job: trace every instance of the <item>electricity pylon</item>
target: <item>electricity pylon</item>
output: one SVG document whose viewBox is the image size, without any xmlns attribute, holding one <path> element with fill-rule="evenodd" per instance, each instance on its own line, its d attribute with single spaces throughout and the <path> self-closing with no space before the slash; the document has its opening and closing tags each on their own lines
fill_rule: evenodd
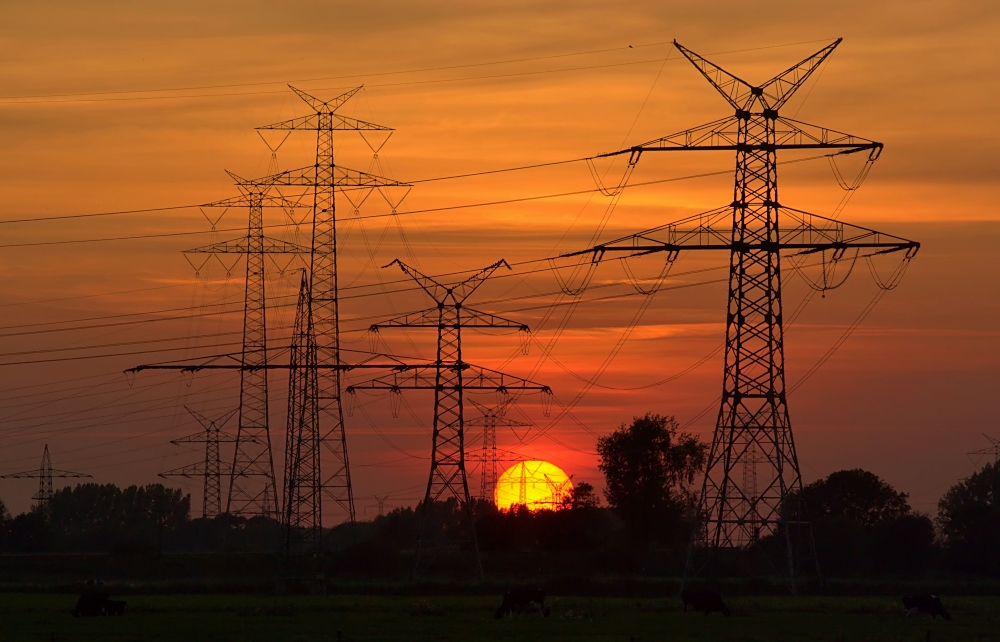
<svg viewBox="0 0 1000 642">
<path fill-rule="evenodd" d="M 288 405 L 285 459 L 284 515 L 284 531 L 283 546 L 286 565 L 294 553 L 318 554 L 322 553 L 322 482 L 320 468 L 320 439 L 316 388 L 318 376 L 316 365 L 316 346 L 310 311 L 309 282 L 307 272 L 303 270 L 297 303 L 289 359 Z"/>
<path fill-rule="evenodd" d="M 868 151 L 868 163 L 875 161 L 884 146 L 880 143 L 779 116 L 779 111 L 840 42 L 840 39 L 762 84 L 753 86 L 678 44 L 673 43 L 735 110 L 736 115 L 602 156 L 629 154 L 632 167 L 643 153 L 716 150 L 736 152 L 734 199 L 730 205 L 656 228 L 594 246 L 577 254 L 592 253 L 595 263 L 609 253 L 627 257 L 665 251 L 669 263 L 683 250 L 730 252 L 729 301 L 727 309 L 725 362 L 721 403 L 700 498 L 701 524 L 694 541 L 713 555 L 721 549 L 748 549 L 765 536 L 781 530 L 790 586 L 794 591 L 798 556 L 791 529 L 807 527 L 802 509 L 787 505 L 790 494 L 800 498 L 802 483 L 786 402 L 781 285 L 781 252 L 830 255 L 835 263 L 852 249 L 855 258 L 902 251 L 907 262 L 919 250 L 919 243 L 787 207 L 778 199 L 777 158 L 778 150 L 829 150 L 833 155 Z M 756 488 L 744 489 L 739 469 L 746 461 L 754 472 L 746 478 Z"/>
<path fill-rule="evenodd" d="M 335 195 L 342 170 L 334 164 L 334 131 L 345 130 L 379 132 L 393 132 L 390 128 L 336 114 L 341 106 L 362 88 L 358 87 L 325 102 L 295 88 L 289 87 L 316 113 L 257 128 L 263 130 L 300 130 L 316 132 L 316 164 L 296 174 L 297 184 L 313 187 L 313 228 L 310 269 L 311 308 L 316 341 L 317 363 L 337 365 L 342 364 L 340 356 L 336 202 Z M 341 394 L 341 370 L 335 367 L 319 370 L 316 389 L 320 428 L 320 466 L 323 497 L 331 501 L 343 516 L 343 522 L 354 523 L 356 514 L 351 479 Z"/>
<path fill-rule="evenodd" d="M 983 433 L 983 436 L 991 443 L 990 447 L 973 451 L 967 454 L 971 457 L 974 455 L 978 456 L 976 463 L 978 466 L 978 460 L 985 456 L 991 456 L 994 463 L 1000 461 L 1000 439 L 995 438 Z"/>
<path fill-rule="evenodd" d="M 36 500 L 38 509 L 44 516 L 48 514 L 50 502 L 54 493 L 53 478 L 91 478 L 92 475 L 55 469 L 52 468 L 48 445 L 45 444 L 41 464 L 38 469 L 4 475 L 0 475 L 0 479 L 39 479 L 39 492 L 31 498 Z"/>
<path fill-rule="evenodd" d="M 225 358 L 232 359 L 233 355 L 218 355 L 204 359 L 201 364 L 143 365 L 127 370 L 132 373 L 146 369 L 172 369 L 190 372 L 206 369 L 240 370 L 241 374 L 241 409 L 247 409 L 249 420 L 246 439 L 238 439 L 237 444 L 230 488 L 231 498 L 235 483 L 237 502 L 234 514 L 266 514 L 277 517 L 277 497 L 269 437 L 267 399 L 267 370 L 294 367 L 267 363 L 264 293 L 264 254 L 313 254 L 312 249 L 263 235 L 263 207 L 296 208 L 300 203 L 270 192 L 275 186 L 314 187 L 316 183 L 315 168 L 307 166 L 256 179 L 244 179 L 230 173 L 242 192 L 241 196 L 210 203 L 201 207 L 223 207 L 250 206 L 248 237 L 218 243 L 188 251 L 188 253 L 247 255 L 247 283 L 244 331 L 244 349 L 236 363 L 218 362 Z M 403 187 L 407 184 L 344 167 L 332 167 L 332 186 L 339 191 L 362 191 L 390 187 Z M 322 528 L 322 511 L 304 508 L 306 514 L 295 519 L 296 524 L 312 518 L 316 520 L 315 531 Z M 335 361 L 317 365 L 314 358 L 313 369 L 338 372 L 355 367 Z M 308 468 L 317 478 L 309 487 L 322 487 L 321 467 Z M 263 484 L 263 489 L 253 502 L 246 502 L 250 492 Z M 315 385 L 306 391 L 311 395 L 317 394 Z M 307 406 L 315 405 L 317 401 L 313 399 L 305 402 Z M 307 449 L 302 456 L 308 458 L 313 457 Z M 347 519 L 353 520 L 353 511 Z M 346 484 L 351 485 L 348 474 Z"/>
<path fill-rule="evenodd" d="M 222 475 L 228 476 L 231 471 L 229 465 L 222 463 L 220 443 L 235 443 L 236 437 L 222 432 L 222 428 L 240 409 L 235 408 L 216 419 L 212 420 L 188 407 L 184 409 L 203 427 L 203 431 L 170 441 L 176 445 L 187 443 L 205 443 L 205 457 L 203 462 L 188 465 L 160 473 L 159 476 L 164 478 L 176 476 L 188 478 L 203 477 L 203 518 L 212 518 L 222 513 Z"/>
<path fill-rule="evenodd" d="M 481 478 L 479 500 L 488 501 L 495 504 L 495 494 L 498 476 L 497 466 L 499 461 L 519 461 L 524 458 L 517 457 L 514 453 L 505 452 L 501 455 L 498 451 L 496 437 L 496 427 L 500 425 L 512 428 L 517 427 L 529 427 L 533 424 L 507 418 L 505 414 L 510 403 L 503 403 L 490 407 L 469 399 L 475 408 L 482 413 L 480 417 L 476 417 L 466 422 L 467 426 L 483 426 L 483 440 L 480 457 L 476 458 L 471 455 L 467 457 L 468 461 L 480 460 L 482 467 L 480 473 Z"/>
<path fill-rule="evenodd" d="M 247 234 L 243 237 L 188 250 L 187 253 L 214 254 L 238 254 L 246 256 L 245 306 L 242 350 L 238 367 L 241 377 L 239 419 L 225 512 L 238 516 L 263 516 L 278 520 L 278 501 L 270 436 L 268 392 L 265 289 L 265 254 L 308 254 L 310 249 L 289 242 L 264 236 L 263 228 L 263 207 L 268 206 L 293 207 L 297 204 L 279 195 L 270 194 L 271 185 L 246 180 L 230 173 L 241 192 L 240 196 L 211 203 L 204 207 L 226 207 L 243 206 L 249 209 Z"/>
<path fill-rule="evenodd" d="M 472 546 L 475 571 L 482 578 L 482 573 L 466 467 L 464 419 L 464 392 L 470 390 L 493 390 L 506 396 L 511 391 L 521 392 L 534 391 L 550 394 L 548 386 L 467 364 L 462 357 L 461 328 L 528 330 L 526 325 L 465 306 L 463 302 L 501 266 L 511 269 L 505 261 L 498 261 L 458 284 L 445 285 L 398 260 L 390 264 L 399 266 L 404 273 L 413 279 L 436 304 L 431 308 L 372 325 L 371 332 L 377 332 L 383 328 L 434 328 L 438 331 L 437 352 L 432 380 L 427 369 L 414 370 L 412 379 L 400 376 L 399 372 L 348 387 L 349 394 L 360 389 L 381 389 L 398 395 L 404 389 L 434 390 L 435 400 L 430 472 L 424 500 L 421 533 L 415 550 L 414 575 L 418 576 L 425 570 L 422 555 L 432 558 L 437 551 L 428 549 Z M 444 495 L 456 498 L 468 521 L 465 526 L 468 532 L 461 534 L 456 543 L 432 522 L 433 505 Z"/>
</svg>

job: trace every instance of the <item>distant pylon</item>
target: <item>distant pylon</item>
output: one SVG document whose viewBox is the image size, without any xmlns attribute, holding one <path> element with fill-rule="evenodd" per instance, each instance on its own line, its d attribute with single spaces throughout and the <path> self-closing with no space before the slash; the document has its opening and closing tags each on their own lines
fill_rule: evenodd
<svg viewBox="0 0 1000 642">
<path fill-rule="evenodd" d="M 971 457 L 974 455 L 979 456 L 975 462 L 978 466 L 978 459 L 980 459 L 984 456 L 992 456 L 994 464 L 1000 460 L 1000 439 L 995 438 L 983 433 L 983 436 L 990 442 L 991 446 L 986 448 L 973 451 L 967 454 Z"/>
<path fill-rule="evenodd" d="M 435 301 L 435 307 L 370 326 L 373 333 L 382 328 L 432 328 L 438 331 L 437 354 L 434 380 L 422 376 L 423 371 L 415 371 L 414 381 L 404 380 L 397 374 L 350 386 L 348 392 L 359 389 L 382 389 L 398 395 L 403 389 L 435 390 L 435 402 L 430 471 L 424 500 L 421 533 L 415 552 L 414 576 L 424 574 L 426 559 L 436 556 L 429 549 L 472 548 L 475 573 L 483 577 L 467 475 L 465 445 L 464 394 L 465 390 L 493 390 L 500 393 L 533 391 L 551 393 L 548 387 L 509 375 L 472 366 L 462 359 L 461 329 L 472 327 L 481 329 L 496 328 L 527 330 L 527 325 L 464 306 L 465 302 L 501 265 L 510 269 L 505 260 L 498 261 L 457 284 L 445 285 L 396 259 L 389 265 L 397 265 Z M 457 498 L 466 520 L 465 533 L 455 537 L 441 525 L 432 525 L 433 503 L 443 496 Z"/>
<path fill-rule="evenodd" d="M 220 443 L 235 443 L 236 437 L 222 432 L 222 428 L 240 409 L 235 408 L 215 420 L 210 419 L 188 407 L 184 409 L 203 427 L 203 431 L 170 441 L 176 445 L 187 443 L 205 443 L 205 461 L 162 472 L 158 475 L 165 478 L 178 476 L 188 478 L 203 476 L 203 518 L 212 518 L 223 512 L 222 503 L 222 475 L 230 475 L 230 466 L 222 462 Z"/>
<path fill-rule="evenodd" d="M 496 434 L 497 424 L 509 427 L 530 427 L 532 424 L 506 418 L 505 414 L 509 403 L 503 403 L 489 407 L 470 399 L 468 401 L 483 414 L 466 422 L 468 426 L 483 426 L 481 453 L 479 458 L 467 457 L 467 460 L 479 459 L 481 463 L 479 500 L 496 504 L 495 494 L 498 477 L 498 462 L 503 459 L 498 452 Z M 524 459 L 519 457 L 515 461 Z"/>
<path fill-rule="evenodd" d="M 243 196 L 213 203 L 208 206 L 249 206 L 249 214 L 246 237 L 217 243 L 187 251 L 189 253 L 246 255 L 246 277 L 243 346 L 239 361 L 241 378 L 239 421 L 226 505 L 226 513 L 244 517 L 265 516 L 277 520 L 279 515 L 269 424 L 265 292 L 265 254 L 307 254 L 309 249 L 285 241 L 266 237 L 263 232 L 263 209 L 265 205 L 294 206 L 283 198 L 269 195 L 270 186 L 248 181 L 231 173 Z"/>
<path fill-rule="evenodd" d="M 0 479 L 39 479 L 39 492 L 31 498 L 36 500 L 38 510 L 44 514 L 48 513 L 50 502 L 54 493 L 53 478 L 91 478 L 92 476 L 88 474 L 53 469 L 51 462 L 48 445 L 45 444 L 41 464 L 39 469 L 4 475 L 0 475 Z"/>
<path fill-rule="evenodd" d="M 350 130 L 362 132 L 392 132 L 393 129 L 336 114 L 337 109 L 362 88 L 358 87 L 325 102 L 291 86 L 294 92 L 314 110 L 313 114 L 257 128 L 263 130 L 303 130 L 316 132 L 316 159 L 311 184 L 314 189 L 312 250 L 310 270 L 313 323 L 319 364 L 340 366 L 339 307 L 337 255 L 337 228 L 335 191 L 338 184 L 338 169 L 334 163 L 334 130 Z M 338 511 L 343 522 L 354 522 L 356 516 L 341 396 L 341 371 L 337 368 L 318 369 L 317 404 L 319 413 L 320 467 L 322 478 L 322 496 L 334 504 L 326 514 L 331 515 Z"/>
<path fill-rule="evenodd" d="M 297 303 L 290 352 L 288 394 L 288 407 L 285 456 L 284 523 L 285 534 L 283 544 L 286 561 L 295 553 L 322 553 L 322 481 L 320 477 L 320 450 L 319 417 L 316 391 L 318 372 L 316 365 L 316 342 L 313 334 L 308 274 L 303 270 Z"/>
</svg>

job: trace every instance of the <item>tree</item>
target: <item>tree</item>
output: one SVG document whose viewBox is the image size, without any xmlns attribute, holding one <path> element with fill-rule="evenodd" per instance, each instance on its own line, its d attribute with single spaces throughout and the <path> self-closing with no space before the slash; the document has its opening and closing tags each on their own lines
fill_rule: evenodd
<svg viewBox="0 0 1000 642">
<path fill-rule="evenodd" d="M 586 482 L 580 482 L 573 487 L 570 491 L 564 495 L 560 503 L 560 509 L 567 510 L 575 510 L 597 508 L 600 506 L 600 499 L 594 491 L 594 487 L 590 484 Z"/>
<path fill-rule="evenodd" d="M 51 537 L 49 526 L 43 513 L 37 510 L 20 514 L 10 520 L 7 534 L 9 550 L 25 552 L 41 552 L 51 549 L 50 541 Z"/>
<path fill-rule="evenodd" d="M 55 491 L 49 503 L 50 527 L 58 545 L 68 550 L 145 550 L 160 546 L 164 532 L 173 532 L 187 522 L 190 509 L 190 495 L 184 495 L 179 489 L 169 489 L 160 484 L 120 488 L 114 484 L 85 483 Z"/>
<path fill-rule="evenodd" d="M 599 469 L 604 473 L 606 482 L 605 496 L 610 506 L 617 510 L 634 538 L 647 545 L 653 541 L 677 540 L 680 535 L 679 528 L 684 516 L 694 505 L 695 497 L 689 488 L 693 483 L 695 476 L 704 469 L 707 456 L 707 445 L 695 436 L 679 431 L 679 425 L 673 417 L 648 413 L 642 417 L 635 417 L 630 425 L 623 424 L 612 434 L 598 439 L 597 450 L 600 457 Z"/>
<path fill-rule="evenodd" d="M 886 520 L 874 527 L 871 532 L 869 548 L 874 567 L 881 571 L 897 575 L 920 575 L 934 556 L 934 544 L 935 534 L 933 521 L 926 515 L 917 513 L 911 513 Z"/>
<path fill-rule="evenodd" d="M 875 571 L 899 575 L 913 575 L 921 573 L 933 556 L 934 527 L 929 516 L 912 512 L 906 493 L 899 492 L 889 484 L 872 473 L 861 469 L 840 470 L 803 488 L 804 508 L 811 523 L 820 564 L 827 575 L 847 575 Z M 794 495 L 789 503 L 793 516 L 798 503 Z"/>
<path fill-rule="evenodd" d="M 11 517 L 10 513 L 5 505 L 1 499 L 0 501 L 0 523 L 4 522 L 10 519 Z"/>
<path fill-rule="evenodd" d="M 839 471 L 832 473 L 826 478 L 810 484 L 803 489 L 803 497 L 806 509 L 811 519 L 826 517 L 837 517 L 846 519 L 863 527 L 868 528 L 888 520 L 897 518 L 910 512 L 907 494 L 898 492 L 890 485 L 872 473 L 861 469 Z"/>
<path fill-rule="evenodd" d="M 1000 547 L 996 544 L 1000 534 L 1000 462 L 984 466 L 982 470 L 951 487 L 939 502 L 938 524 L 945 539 L 947 549 L 954 563 L 963 570 L 974 572 L 985 572 L 992 575 L 1000 575 Z"/>
</svg>

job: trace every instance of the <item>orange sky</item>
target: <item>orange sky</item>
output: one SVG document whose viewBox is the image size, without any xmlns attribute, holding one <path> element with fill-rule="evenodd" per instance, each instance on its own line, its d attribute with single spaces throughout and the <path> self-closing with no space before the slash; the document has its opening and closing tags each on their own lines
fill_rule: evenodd
<svg viewBox="0 0 1000 642">
<path fill-rule="evenodd" d="M 103 3 L 100 10 L 73 3 L 9 6 L 0 29 L 0 220 L 196 204 L 236 194 L 224 168 L 249 177 L 266 172 L 270 154 L 253 127 L 306 113 L 286 81 L 327 99 L 358 83 L 367 86 L 342 112 L 397 128 L 379 156 L 381 172 L 406 181 L 577 158 L 666 135 L 728 114 L 726 104 L 668 44 L 674 38 L 753 83 L 769 77 L 842 35 L 845 42 L 781 113 L 886 143 L 885 152 L 841 218 L 921 241 L 924 245 L 899 288 L 888 294 L 842 348 L 789 399 L 805 481 L 844 467 L 866 467 L 911 494 L 914 506 L 930 511 L 947 486 L 974 470 L 967 452 L 987 445 L 980 432 L 1000 435 L 995 405 L 998 293 L 994 248 L 1000 237 L 995 193 L 1000 167 L 996 122 L 998 9 L 988 2 L 774 3 L 765 11 L 744 3 L 574 3 L 566 9 L 531 3 L 367 3 L 347 8 L 304 2 L 279 7 L 261 3 L 177 3 L 164 7 Z M 134 364 L 229 350 L 239 341 L 240 315 L 206 316 L 209 311 L 241 309 L 241 264 L 230 280 L 216 263 L 197 278 L 179 251 L 210 242 L 209 224 L 196 208 L 171 211 L 51 222 L 0 223 L 0 342 L 0 473 L 34 466 L 48 442 L 56 467 L 91 472 L 99 481 L 150 482 L 157 472 L 195 461 L 199 454 L 167 442 L 197 429 L 182 406 L 220 413 L 236 403 L 233 377 L 141 375 L 131 388 L 119 373 Z M 552 461 L 580 480 L 601 484 L 592 452 L 596 436 L 646 410 L 675 415 L 684 424 L 712 406 L 690 429 L 710 438 L 721 375 L 721 355 L 669 383 L 648 387 L 704 359 L 722 341 L 725 291 L 724 270 L 726 256 L 682 257 L 665 291 L 658 293 L 627 345 L 570 417 L 551 425 L 534 402 L 522 403 L 523 415 L 556 437 L 501 433 L 501 446 Z M 363 220 L 342 226 L 342 284 L 361 286 L 399 278 L 398 272 L 373 270 L 400 255 L 432 273 L 473 269 L 503 257 L 514 264 L 584 247 L 609 205 L 604 195 L 581 195 Z M 398 420 L 378 397 L 347 421 L 359 514 L 374 511 L 374 495 L 390 494 L 388 505 L 413 503 L 425 482 L 431 398 L 413 393 Z M 577 307 L 550 360 L 519 355 L 517 336 L 467 335 L 467 359 L 549 383 L 563 404 L 575 398 L 634 316 L 642 297 L 630 296 Z M 417 184 L 398 210 L 405 212 L 594 189 L 584 163 L 486 177 Z M 787 334 L 788 379 L 792 385 L 833 345 L 877 291 L 861 264 L 845 287 L 812 300 Z M 632 188 L 620 200 L 601 238 L 614 238 L 730 201 L 731 175 Z M 527 264 L 481 288 L 472 305 L 529 322 L 542 343 L 550 339 L 566 308 L 545 316 L 558 286 L 552 274 Z M 824 160 L 782 167 L 782 202 L 828 215 L 843 195 Z M 368 349 L 364 328 L 374 319 L 427 306 L 419 293 L 345 298 L 345 347 Z M 643 157 L 632 183 L 732 169 L 730 153 Z M 296 276 L 272 271 L 273 345 L 286 343 Z M 612 262 L 598 269 L 587 299 L 630 293 L 621 268 Z M 277 153 L 281 169 L 310 163 L 314 140 L 294 133 Z M 367 170 L 372 153 L 353 133 L 338 137 L 338 163 Z M 433 335 L 382 335 L 399 353 L 432 355 Z M 3 481 L 0 496 L 15 511 L 28 507 L 32 483 Z M 284 379 L 275 375 L 271 413 L 276 446 L 283 440 Z M 785 307 L 794 307 L 808 293 L 799 278 L 786 274 Z M 217 224 L 222 230 L 245 225 L 245 212 L 233 210 Z M 361 210 L 365 216 L 387 212 L 376 195 Z M 659 269 L 652 258 L 633 266 L 644 277 Z M 619 164 L 597 164 L 610 180 L 622 172 Z M 78 240 L 182 234 L 84 243 Z M 107 322 L 163 319 L 114 327 Z"/>
</svg>

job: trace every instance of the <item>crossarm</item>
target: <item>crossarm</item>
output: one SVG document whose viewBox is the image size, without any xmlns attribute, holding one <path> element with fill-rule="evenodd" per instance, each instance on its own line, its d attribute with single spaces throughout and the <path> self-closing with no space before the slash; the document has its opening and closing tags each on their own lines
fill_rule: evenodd
<svg viewBox="0 0 1000 642">
<path fill-rule="evenodd" d="M 259 127 L 256 129 L 263 130 L 297 130 L 316 131 L 322 129 L 342 130 L 383 131 L 394 131 L 394 128 L 384 126 L 340 115 L 335 113 L 330 114 L 330 127 L 323 126 L 321 116 L 317 113 Z"/>
<path fill-rule="evenodd" d="M 381 329 L 393 327 L 420 328 L 438 328 L 441 324 L 439 308 L 435 307 L 418 312 L 404 315 L 385 321 L 373 324 L 369 327 L 372 332 L 377 332 Z M 495 315 L 462 306 L 460 320 L 461 327 L 518 329 L 524 331 L 530 330 L 527 325 L 519 322 Z"/>
<path fill-rule="evenodd" d="M 334 186 L 342 190 L 359 189 L 368 189 L 380 187 L 409 187 L 409 184 L 361 171 L 341 166 L 334 166 Z M 317 187 L 316 166 L 308 166 L 254 179 L 239 179 L 237 183 L 254 186 L 267 185 Z"/>
<path fill-rule="evenodd" d="M 505 393 L 510 392 L 536 392 L 551 393 L 550 387 L 515 376 L 467 363 L 456 364 L 421 366 L 399 366 L 393 373 L 381 376 L 362 383 L 349 386 L 345 390 L 350 393 L 360 390 L 434 390 L 437 386 L 436 372 L 438 368 L 463 371 L 461 388 L 465 390 L 494 391 Z"/>
<path fill-rule="evenodd" d="M 37 470 L 25 471 L 4 475 L 0 475 L 0 479 L 37 479 L 42 475 L 41 471 Z M 92 475 L 54 469 L 45 472 L 46 475 L 50 475 L 54 478 L 92 478 Z"/>
<path fill-rule="evenodd" d="M 771 251 L 792 250 L 802 253 L 816 252 L 828 249 L 838 251 L 855 248 L 868 251 L 865 256 L 905 250 L 912 257 L 921 246 L 918 242 L 795 209 L 783 207 L 779 208 L 779 240 L 775 243 L 734 243 L 732 239 L 732 207 L 723 207 L 631 235 L 596 245 L 589 249 L 563 255 L 565 257 L 593 254 L 594 262 L 600 262 L 609 251 L 621 257 L 638 256 L 656 252 L 677 252 L 683 250 L 767 250 Z"/>
<path fill-rule="evenodd" d="M 750 145 L 738 142 L 739 118 L 735 116 L 719 120 L 617 151 L 600 154 L 598 158 L 626 154 L 631 154 L 630 163 L 634 164 L 643 152 L 678 151 L 731 151 L 813 149 L 837 150 L 846 153 L 871 150 L 873 161 L 881 151 L 884 144 L 857 136 L 782 117 L 775 118 L 775 141 L 773 145 L 769 144 Z"/>
<path fill-rule="evenodd" d="M 291 200 L 280 195 L 265 194 L 256 196 L 259 202 L 253 203 L 250 195 L 245 194 L 239 196 L 223 199 L 200 205 L 199 207 L 249 207 L 255 204 L 266 207 L 297 208 L 303 206 L 300 202 Z"/>
<path fill-rule="evenodd" d="M 241 352 L 230 354 L 214 355 L 195 360 L 180 362 L 140 365 L 125 370 L 126 375 L 146 370 L 169 370 L 185 372 L 197 372 L 203 370 L 224 370 L 253 371 L 265 369 L 270 370 L 285 370 L 298 367 L 291 364 L 271 363 L 250 365 L 246 365 L 241 362 Z M 433 364 L 404 365 L 400 357 L 384 354 L 374 354 L 360 362 L 352 364 L 319 364 L 312 366 L 321 370 L 330 370 L 349 371 L 357 369 L 396 369 L 402 367 L 434 367 Z M 411 357 L 402 357 L 414 361 L 418 360 Z M 380 363 L 378 359 L 386 360 Z"/>
<path fill-rule="evenodd" d="M 204 462 L 199 462 L 164 472 L 157 475 L 164 478 L 171 477 L 183 477 L 188 478 L 201 477 L 205 475 L 205 469 Z M 231 468 L 228 464 L 219 461 L 219 473 L 225 475 L 230 474 Z"/>
<path fill-rule="evenodd" d="M 200 254 L 246 254 L 250 251 L 247 237 L 240 238 L 216 243 L 187 250 L 183 253 Z M 264 237 L 261 252 L 269 254 L 307 254 L 311 253 L 311 248 L 286 241 L 269 237 Z"/>
</svg>

